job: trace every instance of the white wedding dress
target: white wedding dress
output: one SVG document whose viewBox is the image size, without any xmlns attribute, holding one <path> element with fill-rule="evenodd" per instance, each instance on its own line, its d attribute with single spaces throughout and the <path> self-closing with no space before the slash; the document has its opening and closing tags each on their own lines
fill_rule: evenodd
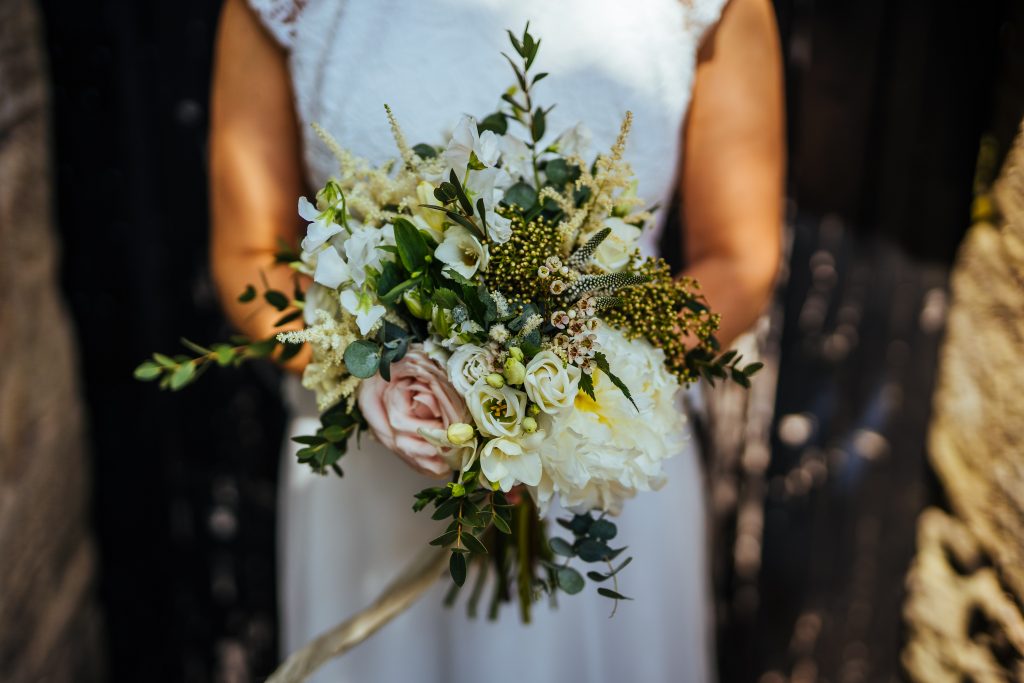
<svg viewBox="0 0 1024 683">
<path fill-rule="evenodd" d="M 379 162 L 396 156 L 383 105 L 390 104 L 411 143 L 441 142 L 463 112 L 482 117 L 496 110 L 500 94 L 515 79 L 500 52 L 509 50 L 506 27 L 520 33 L 527 20 L 542 44 L 534 70 L 552 73 L 536 90 L 536 101 L 557 105 L 549 116 L 548 130 L 557 133 L 582 120 L 593 131 L 593 151 L 611 147 L 626 109 L 634 111 L 635 121 L 626 154 L 639 180 L 639 196 L 667 207 L 674 189 L 684 119 L 690 99 L 698 42 L 720 15 L 723 0 L 311 0 L 249 0 L 267 28 L 288 54 L 310 188 L 319 188 L 335 170 L 336 162 L 308 125 L 316 121 L 356 154 Z M 515 606 L 508 605 L 498 622 L 468 618 L 461 603 L 451 610 L 441 606 L 448 582 L 441 582 L 412 608 L 352 652 L 326 666 L 313 680 L 333 683 L 391 681 L 587 681 L 702 682 L 713 680 L 702 480 L 696 452 L 691 448 L 666 462 L 668 482 L 662 490 L 629 500 L 616 524 L 635 562 L 621 574 L 620 590 L 636 600 L 620 604 L 615 618 L 609 619 L 612 602 L 596 594 L 593 583 L 579 596 L 560 596 L 557 610 L 538 602 L 531 626 L 521 626 Z M 369 603 L 439 530 L 439 523 L 411 511 L 412 493 L 437 482 L 417 474 L 367 436 L 342 459 L 345 478 L 316 476 L 295 461 L 293 444 L 283 456 L 280 497 L 280 553 L 282 649 L 289 653 Z M 294 383 L 290 385 L 291 435 L 312 434 L 318 426 L 313 398 Z M 644 240 L 651 253 L 658 238 L 654 230 Z"/>
</svg>

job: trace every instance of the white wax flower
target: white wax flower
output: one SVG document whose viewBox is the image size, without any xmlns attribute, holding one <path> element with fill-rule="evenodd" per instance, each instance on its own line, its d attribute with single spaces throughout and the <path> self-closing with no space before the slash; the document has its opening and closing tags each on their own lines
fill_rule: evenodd
<svg viewBox="0 0 1024 683">
<path fill-rule="evenodd" d="M 517 437 L 522 432 L 521 421 L 526 414 L 527 395 L 507 385 L 497 388 L 491 386 L 482 378 L 475 382 L 465 396 L 467 405 L 479 431 L 486 436 L 501 437 Z"/>
<path fill-rule="evenodd" d="M 535 356 L 526 367 L 524 387 L 529 398 L 544 412 L 550 415 L 557 415 L 572 407 L 578 392 L 581 370 L 574 365 L 567 364 L 550 350 L 543 350 Z"/>
<path fill-rule="evenodd" d="M 456 272 L 466 278 L 470 278 L 478 271 L 485 271 L 488 265 L 489 255 L 487 246 L 483 244 L 467 229 L 459 225 L 452 225 L 445 231 L 443 240 L 435 251 L 435 257 Z"/>
<path fill-rule="evenodd" d="M 610 228 L 611 232 L 608 236 L 598 247 L 593 256 L 593 262 L 608 272 L 619 272 L 627 266 L 636 248 L 642 232 L 639 228 L 626 222 L 620 218 L 614 217 L 608 217 L 604 223 L 605 227 Z"/>
<path fill-rule="evenodd" d="M 351 289 L 341 291 L 340 298 L 341 306 L 349 313 L 355 316 L 357 325 L 361 334 L 365 336 L 373 329 L 385 314 L 387 310 L 384 306 L 374 303 L 374 298 L 371 294 L 364 292 L 357 292 Z"/>
<path fill-rule="evenodd" d="M 535 449 L 525 448 L 519 441 L 509 438 L 494 438 L 485 443 L 480 452 L 481 471 L 488 481 L 497 483 L 503 492 L 507 492 L 519 482 L 534 487 L 540 482 L 542 474 L 542 465 L 540 457 Z"/>
<path fill-rule="evenodd" d="M 488 349 L 472 344 L 463 344 L 453 351 L 447 363 L 447 374 L 452 384 L 460 394 L 465 396 L 469 393 L 476 382 L 491 372 L 492 356 Z"/>
</svg>

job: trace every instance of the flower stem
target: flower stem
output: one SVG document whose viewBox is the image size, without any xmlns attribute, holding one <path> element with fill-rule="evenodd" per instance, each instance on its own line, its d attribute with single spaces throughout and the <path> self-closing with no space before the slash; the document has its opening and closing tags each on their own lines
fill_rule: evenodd
<svg viewBox="0 0 1024 683">
<path fill-rule="evenodd" d="M 530 547 L 531 505 L 521 501 L 517 507 L 517 537 L 518 573 L 517 580 L 521 619 L 524 624 L 529 624 L 531 620 L 531 574 Z"/>
</svg>

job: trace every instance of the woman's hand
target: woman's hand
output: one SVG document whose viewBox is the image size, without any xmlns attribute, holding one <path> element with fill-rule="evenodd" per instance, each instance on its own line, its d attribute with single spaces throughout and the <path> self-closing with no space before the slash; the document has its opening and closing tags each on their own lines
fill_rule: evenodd
<svg viewBox="0 0 1024 683">
<path fill-rule="evenodd" d="M 251 339 L 262 339 L 284 330 L 273 325 L 282 315 L 270 306 L 240 303 L 236 297 L 250 284 L 260 285 L 262 272 L 271 288 L 290 294 L 294 288 L 294 272 L 273 262 L 281 240 L 295 245 L 302 225 L 296 211 L 297 199 L 304 191 L 299 135 L 285 56 L 242 0 L 227 0 L 223 7 L 217 37 L 211 97 L 210 136 L 211 259 L 213 276 L 224 309 L 231 322 Z M 298 372 L 308 363 L 308 348 L 285 365 Z M 301 327 L 300 320 L 289 327 Z"/>
<path fill-rule="evenodd" d="M 779 45 L 774 13 L 769 0 L 731 0 L 718 24 L 706 38 L 700 50 L 693 99 L 687 120 L 681 182 L 687 275 L 697 279 L 713 310 L 722 315 L 722 326 L 717 336 L 724 347 L 756 321 L 769 298 L 775 281 L 780 253 L 784 165 L 784 107 Z"/>
</svg>

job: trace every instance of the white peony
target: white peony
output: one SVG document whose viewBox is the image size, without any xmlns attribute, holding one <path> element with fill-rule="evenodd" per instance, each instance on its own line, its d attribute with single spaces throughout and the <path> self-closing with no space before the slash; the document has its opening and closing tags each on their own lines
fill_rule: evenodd
<svg viewBox="0 0 1024 683">
<path fill-rule="evenodd" d="M 552 415 L 560 414 L 573 406 L 578 390 L 581 371 L 577 366 L 567 364 L 552 351 L 546 350 L 535 355 L 526 367 L 524 386 L 529 399 L 545 413 Z"/>
<path fill-rule="evenodd" d="M 449 379 L 458 392 L 464 396 L 468 394 L 476 382 L 492 372 L 492 355 L 487 349 L 473 344 L 463 344 L 453 351 L 447 362 L 447 371 Z"/>
<path fill-rule="evenodd" d="M 483 475 L 489 481 L 498 484 L 502 491 L 509 492 L 518 482 L 534 487 L 541 481 L 542 473 L 541 459 L 537 451 L 514 439 L 502 437 L 488 440 L 481 449 L 479 456 Z"/>
<path fill-rule="evenodd" d="M 662 461 L 681 452 L 687 435 L 685 417 L 676 402 L 679 383 L 665 368 L 663 352 L 644 340 L 628 341 L 620 331 L 602 325 L 597 335 L 613 372 L 625 382 L 637 405 L 637 409 L 602 372 L 595 370 L 593 378 L 596 401 L 582 392 L 576 396 L 574 409 L 555 417 L 538 415 L 547 435 L 539 445 L 544 471 L 542 479 L 533 492 L 542 510 L 546 510 L 556 494 L 564 507 L 576 511 L 599 509 L 615 514 L 620 511 L 623 501 L 636 493 L 659 488 L 664 481 Z"/>
<path fill-rule="evenodd" d="M 608 272 L 619 272 L 628 265 L 637 247 L 638 241 L 642 233 L 641 229 L 616 217 L 610 217 L 605 220 L 604 226 L 611 229 L 611 233 L 597 248 L 593 256 L 593 262 Z"/>
<path fill-rule="evenodd" d="M 478 271 L 486 271 L 489 258 L 489 252 L 487 246 L 483 244 L 468 230 L 460 225 L 452 225 L 445 231 L 443 240 L 435 250 L 436 258 L 467 279 L 472 277 Z"/>
<path fill-rule="evenodd" d="M 493 388 L 482 378 L 477 380 L 465 395 L 467 405 L 479 431 L 486 436 L 501 437 L 518 437 L 522 431 L 521 421 L 526 414 L 527 394 L 506 385 L 500 388 Z"/>
</svg>

